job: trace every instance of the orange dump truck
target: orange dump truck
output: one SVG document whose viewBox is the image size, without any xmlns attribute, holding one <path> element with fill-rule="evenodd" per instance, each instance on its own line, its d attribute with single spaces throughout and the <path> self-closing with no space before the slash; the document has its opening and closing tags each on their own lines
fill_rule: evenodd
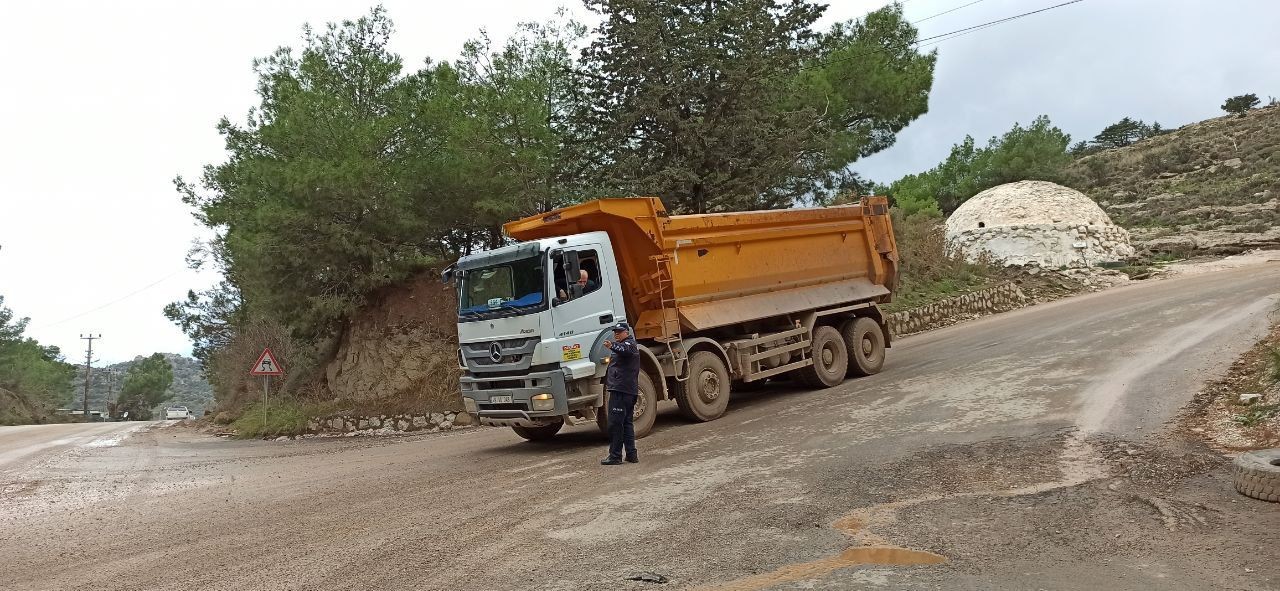
<svg viewBox="0 0 1280 591">
<path fill-rule="evenodd" d="M 897 250 L 885 197 L 868 197 L 852 206 L 695 215 L 669 215 L 657 198 L 602 199 L 507 223 L 504 229 L 518 244 L 464 257 L 446 272 L 458 285 L 461 385 L 465 408 L 483 424 L 509 426 L 526 439 L 552 438 L 564 425 L 593 421 L 604 429 L 603 377 L 608 358 L 601 344 L 618 321 L 629 321 L 641 346 L 642 368 L 634 419 L 637 438 L 651 430 L 659 400 L 674 399 L 685 416 L 704 422 L 724 414 L 734 385 L 785 375 L 817 388 L 834 386 L 850 375 L 868 375 L 880 371 L 890 338 L 878 304 L 890 301 L 897 277 Z"/>
</svg>

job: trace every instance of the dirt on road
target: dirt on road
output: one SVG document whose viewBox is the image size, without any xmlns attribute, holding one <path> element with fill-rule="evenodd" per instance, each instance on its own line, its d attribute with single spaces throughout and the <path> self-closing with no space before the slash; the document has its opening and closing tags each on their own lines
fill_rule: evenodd
<svg viewBox="0 0 1280 591">
<path fill-rule="evenodd" d="M 499 428 L 382 438 L 314 439 L 279 443 L 214 439 L 181 428 L 152 428 L 111 445 L 42 451 L 12 468 L 0 463 L 0 556 L 6 557 L 0 587 L 7 589 L 854 589 L 1280 589 L 1280 506 L 1242 497 L 1233 491 L 1225 457 L 1173 428 L 1170 422 L 1207 380 L 1216 379 L 1264 333 L 1280 299 L 1280 266 L 1269 265 L 1141 283 L 1041 305 L 901 340 L 890 350 L 885 372 L 818 392 L 784 384 L 738 395 L 720 421 L 686 424 L 666 407 L 654 434 L 640 442 L 642 464 L 602 467 L 603 439 L 592 427 L 573 428 L 554 442 L 532 445 Z M 666 584 L 629 580 L 641 571 L 661 574 Z"/>
</svg>

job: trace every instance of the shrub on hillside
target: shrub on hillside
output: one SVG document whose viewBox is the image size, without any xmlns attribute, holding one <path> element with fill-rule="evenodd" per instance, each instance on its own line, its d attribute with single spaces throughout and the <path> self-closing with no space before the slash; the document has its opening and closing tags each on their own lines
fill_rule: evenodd
<svg viewBox="0 0 1280 591">
<path fill-rule="evenodd" d="M 1228 113 L 1232 114 L 1241 115 L 1258 106 L 1260 100 L 1257 95 L 1253 93 L 1229 97 L 1220 108 Z"/>
<path fill-rule="evenodd" d="M 937 215 L 905 215 L 899 210 L 894 210 L 894 224 L 901 262 L 899 287 L 889 308 L 893 310 L 907 309 L 949 296 L 985 287 L 1000 275 L 1000 270 L 985 256 L 974 262 L 967 261 L 964 255 L 947 242 L 942 217 Z"/>
</svg>

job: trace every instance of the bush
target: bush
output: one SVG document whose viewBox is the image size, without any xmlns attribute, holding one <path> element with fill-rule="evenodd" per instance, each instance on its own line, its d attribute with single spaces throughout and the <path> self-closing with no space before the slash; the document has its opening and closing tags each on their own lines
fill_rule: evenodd
<svg viewBox="0 0 1280 591">
<path fill-rule="evenodd" d="M 923 214 L 905 215 L 894 209 L 894 226 L 901 259 L 899 287 L 888 310 L 904 310 L 947 297 L 985 287 L 999 274 L 999 270 L 985 257 L 974 263 L 968 262 L 960 252 L 947 243 L 943 221 L 940 216 Z"/>
<path fill-rule="evenodd" d="M 1240 115 L 1254 108 L 1260 103 L 1260 99 L 1253 93 L 1235 96 L 1228 98 L 1220 108 L 1228 113 Z"/>
<path fill-rule="evenodd" d="M 1269 376 L 1272 383 L 1280 383 L 1280 348 L 1269 348 L 1267 351 L 1270 362 L 1270 371 Z"/>
<path fill-rule="evenodd" d="M 262 388 L 261 378 L 250 376 L 248 372 L 265 347 L 269 347 L 286 371 L 284 378 L 272 378 L 272 392 L 284 395 L 298 395 L 309 393 L 313 388 L 316 377 L 317 348 L 300 344 L 282 324 L 268 320 L 256 319 L 247 321 L 238 328 L 228 344 L 211 354 L 206 374 L 213 386 L 217 412 L 229 411 L 234 416 L 241 409 L 260 400 Z"/>
<path fill-rule="evenodd" d="M 271 401 L 264 407 L 261 401 L 251 405 L 232 425 L 236 431 L 238 438 L 260 438 L 298 435 L 304 431 L 308 420 L 308 415 L 304 407 L 295 401 L 286 398 Z"/>
</svg>

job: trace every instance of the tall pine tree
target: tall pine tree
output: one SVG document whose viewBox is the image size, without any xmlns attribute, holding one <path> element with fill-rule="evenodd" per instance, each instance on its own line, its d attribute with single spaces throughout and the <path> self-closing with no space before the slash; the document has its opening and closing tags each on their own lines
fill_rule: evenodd
<svg viewBox="0 0 1280 591">
<path fill-rule="evenodd" d="M 603 16 L 594 40 L 585 50 L 579 72 L 584 97 L 570 127 L 580 177 L 598 180 L 605 191 L 623 195 L 657 195 L 678 212 L 697 212 L 784 207 L 806 198 L 822 199 L 848 187 L 856 179 L 846 169 L 854 160 L 892 145 L 894 134 L 926 111 L 935 57 L 915 51 L 916 30 L 902 18 L 900 5 L 890 5 L 857 22 L 843 23 L 822 34 L 811 29 L 826 7 L 803 0 L 587 0 L 588 7 Z"/>
</svg>

